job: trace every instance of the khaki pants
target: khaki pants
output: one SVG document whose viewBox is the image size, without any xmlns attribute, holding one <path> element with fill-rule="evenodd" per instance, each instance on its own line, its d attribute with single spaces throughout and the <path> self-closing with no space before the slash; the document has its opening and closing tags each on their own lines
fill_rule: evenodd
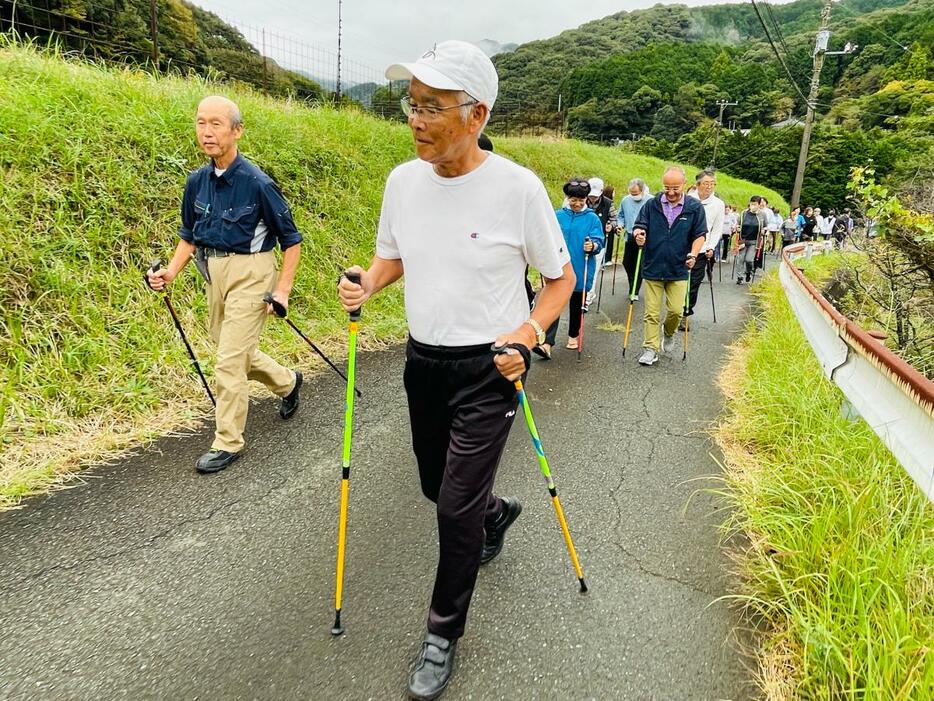
<svg viewBox="0 0 934 701">
<path fill-rule="evenodd" d="M 643 347 L 653 349 L 660 354 L 661 348 L 659 333 L 660 314 L 663 292 L 666 299 L 667 313 L 664 323 L 665 335 L 670 336 L 676 332 L 684 307 L 688 281 L 684 280 L 676 281 L 663 281 L 646 279 L 643 284 L 645 310 L 644 315 L 644 336 Z"/>
<path fill-rule="evenodd" d="M 239 452 L 244 446 L 243 432 L 246 424 L 249 399 L 248 380 L 259 380 L 278 396 L 283 397 L 290 393 L 295 383 L 295 374 L 258 350 L 258 339 L 266 318 L 266 304 L 262 301 L 263 293 L 273 290 L 276 280 L 275 254 L 271 252 L 207 258 L 212 283 L 207 287 L 210 333 L 217 346 L 215 373 L 216 395 L 216 431 L 212 449 Z"/>
</svg>

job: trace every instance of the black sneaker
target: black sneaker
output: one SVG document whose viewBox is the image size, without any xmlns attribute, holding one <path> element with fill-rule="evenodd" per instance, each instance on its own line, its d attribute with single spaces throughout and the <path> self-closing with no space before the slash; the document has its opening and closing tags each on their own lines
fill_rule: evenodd
<svg viewBox="0 0 934 701">
<path fill-rule="evenodd" d="M 742 278 L 737 278 L 736 283 L 738 285 L 742 285 L 743 283 L 743 282 Z"/>
<path fill-rule="evenodd" d="M 240 452 L 232 452 L 212 449 L 200 457 L 196 464 L 196 470 L 202 474 L 208 474 L 218 472 L 226 468 L 240 457 Z"/>
<path fill-rule="evenodd" d="M 503 510 L 497 522 L 487 531 L 481 554 L 480 564 L 486 564 L 497 556 L 503 547 L 504 537 L 507 530 L 521 513 L 522 507 L 518 500 L 501 497 L 503 504 Z"/>
<path fill-rule="evenodd" d="M 431 701 L 441 695 L 445 689 L 452 675 L 456 644 L 456 640 L 450 640 L 428 632 L 416 659 L 409 677 L 408 692 L 410 698 L 419 701 Z"/>
<path fill-rule="evenodd" d="M 301 371 L 295 370 L 295 385 L 292 391 L 285 397 L 281 399 L 279 411 L 280 417 L 284 420 L 290 419 L 295 413 L 299 405 L 299 399 L 300 389 L 303 382 L 303 377 Z"/>
</svg>

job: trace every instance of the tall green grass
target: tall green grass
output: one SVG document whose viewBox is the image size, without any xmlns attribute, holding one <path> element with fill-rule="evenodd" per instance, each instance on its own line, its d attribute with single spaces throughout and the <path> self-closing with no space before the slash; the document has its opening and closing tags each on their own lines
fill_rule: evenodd
<svg viewBox="0 0 934 701">
<path fill-rule="evenodd" d="M 144 288 L 140 274 L 154 256 L 167 260 L 175 246 L 180 198 L 186 174 L 204 162 L 194 140 L 193 114 L 204 95 L 221 92 L 237 99 L 247 120 L 241 150 L 280 182 L 306 241 L 289 312 L 307 333 L 339 356 L 345 319 L 336 300 L 333 283 L 339 266 L 370 261 L 383 186 L 390 169 L 414 156 L 409 129 L 356 112 L 311 107 L 193 78 L 159 78 L 141 71 L 94 66 L 7 42 L 0 45 L 0 367 L 0 507 L 14 502 L 56 473 L 197 418 L 206 403 L 160 298 Z M 564 178 L 577 174 L 598 174 L 623 186 L 630 176 L 659 180 L 663 163 L 583 144 L 502 139 L 496 148 L 541 174 L 557 203 Z M 199 357 L 210 375 L 212 353 L 204 326 L 205 296 L 192 266 L 172 286 L 173 300 Z M 401 285 L 369 303 L 362 341 L 371 347 L 400 338 L 404 332 Z M 261 343 L 286 362 L 306 366 L 315 363 L 306 346 L 283 324 L 271 321 Z M 723 188 L 748 194 L 760 188 L 724 178 Z"/>
<path fill-rule="evenodd" d="M 749 327 L 721 380 L 729 398 L 726 417 L 718 435 L 728 460 L 728 496 L 735 507 L 730 528 L 746 535 L 748 546 L 738 560 L 743 578 L 743 591 L 738 598 L 763 635 L 760 656 L 760 682 L 767 699 L 934 699 L 934 508 L 862 419 L 848 419 L 841 392 L 824 377 L 774 274 L 756 290 L 762 313 Z"/>
</svg>

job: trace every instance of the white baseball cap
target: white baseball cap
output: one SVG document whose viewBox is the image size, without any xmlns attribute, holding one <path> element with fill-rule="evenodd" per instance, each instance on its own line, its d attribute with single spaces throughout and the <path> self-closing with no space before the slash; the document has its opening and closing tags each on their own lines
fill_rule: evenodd
<svg viewBox="0 0 934 701">
<path fill-rule="evenodd" d="M 388 80 L 410 80 L 414 77 L 426 85 L 435 89 L 464 91 L 472 98 L 492 109 L 498 94 L 498 76 L 492 62 L 480 48 L 467 42 L 456 40 L 449 40 L 436 44 L 413 63 L 399 63 L 391 65 L 386 70 L 385 75 Z"/>
<path fill-rule="evenodd" d="M 594 197 L 602 195 L 604 188 L 604 182 L 601 178 L 593 177 L 588 180 L 588 182 L 591 187 L 590 196 Z"/>
</svg>

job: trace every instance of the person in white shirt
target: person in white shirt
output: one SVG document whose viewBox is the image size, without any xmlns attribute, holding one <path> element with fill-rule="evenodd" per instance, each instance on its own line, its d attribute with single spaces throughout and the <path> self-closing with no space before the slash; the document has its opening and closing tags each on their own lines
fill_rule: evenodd
<svg viewBox="0 0 934 701">
<path fill-rule="evenodd" d="M 410 80 L 403 104 L 419 158 L 396 167 L 386 181 L 374 257 L 367 271 L 356 265 L 347 271 L 360 274 L 359 286 L 342 276 L 338 289 L 342 306 L 349 311 L 361 306 L 375 293 L 405 275 L 405 307 L 409 330 L 404 380 L 408 400 L 413 446 L 423 493 L 436 504 L 440 554 L 427 621 L 428 632 L 409 675 L 408 694 L 419 700 L 439 697 L 451 677 L 456 641 L 462 636 L 479 566 L 499 554 L 505 532 L 522 510 L 517 500 L 496 497 L 492 490 L 495 475 L 518 405 L 514 382 L 528 370 L 531 349 L 567 303 L 576 282 L 564 240 L 545 187 L 535 174 L 507 159 L 480 149 L 476 139 L 488 120 L 498 92 L 498 77 L 492 63 L 478 47 L 459 40 L 438 43 L 414 62 L 389 66 L 387 80 Z M 522 278 L 527 264 L 540 271 L 546 283 L 530 316 Z M 491 343 L 507 352 L 493 353 Z"/>
<path fill-rule="evenodd" d="M 738 227 L 738 218 L 735 207 L 731 205 L 725 205 L 725 211 L 722 232 L 722 248 L 720 256 L 722 260 L 727 261 L 732 238 Z"/>
<path fill-rule="evenodd" d="M 716 187 L 716 176 L 714 170 L 706 169 L 696 175 L 696 190 L 693 196 L 699 199 L 705 210 L 707 229 L 706 237 L 698 257 L 698 261 L 690 271 L 690 283 L 689 304 L 686 316 L 692 315 L 698 296 L 699 289 L 705 277 L 705 273 L 712 278 L 714 252 L 718 247 L 724 227 L 725 203 L 713 193 Z"/>
</svg>

